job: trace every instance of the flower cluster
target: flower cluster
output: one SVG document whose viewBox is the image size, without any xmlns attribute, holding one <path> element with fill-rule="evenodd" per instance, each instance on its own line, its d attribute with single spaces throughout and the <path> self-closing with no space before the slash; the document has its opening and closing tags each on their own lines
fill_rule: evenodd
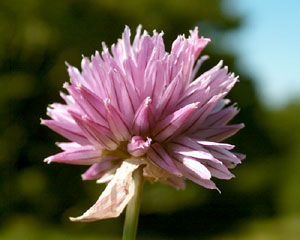
<svg viewBox="0 0 300 240">
<path fill-rule="evenodd" d="M 84 57 L 81 64 L 82 71 L 68 64 L 70 82 L 63 85 L 69 94 L 61 93 L 61 97 L 65 100 L 65 104 L 55 103 L 49 106 L 47 113 L 51 120 L 42 120 L 42 123 L 71 141 L 57 144 L 64 151 L 44 160 L 48 163 L 56 162 L 70 164 L 91 165 L 81 177 L 85 180 L 95 180 L 99 183 L 109 183 L 93 207 L 80 217 L 71 220 L 90 221 L 118 216 L 133 196 L 134 190 L 132 175 L 137 168 L 143 165 L 143 176 L 150 181 L 160 181 L 178 188 L 184 188 L 186 178 L 209 189 L 218 189 L 211 178 L 230 179 L 234 176 L 229 170 L 241 162 L 244 156 L 230 151 L 235 146 L 221 142 L 242 128 L 244 124 L 226 125 L 239 111 L 234 105 L 226 106 L 229 102 L 225 97 L 237 81 L 237 77 L 229 73 L 226 67 L 222 67 L 222 62 L 203 74 L 196 76 L 200 66 L 207 57 L 205 56 L 196 61 L 201 52 L 210 40 L 206 38 L 199 38 L 197 28 L 190 32 L 190 37 L 179 36 L 173 43 L 170 53 L 165 50 L 162 33 L 153 32 L 151 36 L 139 27 L 132 43 L 130 37 L 130 29 L 126 27 L 121 39 L 109 49 L 103 42 L 103 52 L 97 52 L 89 59 Z"/>
</svg>

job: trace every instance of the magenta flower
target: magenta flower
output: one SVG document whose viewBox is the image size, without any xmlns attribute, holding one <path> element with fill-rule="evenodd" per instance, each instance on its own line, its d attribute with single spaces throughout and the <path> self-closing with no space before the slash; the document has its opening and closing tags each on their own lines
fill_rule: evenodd
<svg viewBox="0 0 300 240">
<path fill-rule="evenodd" d="M 81 177 L 85 180 L 96 180 L 100 183 L 109 183 L 93 207 L 81 216 L 71 220 L 90 221 L 119 216 L 134 194 L 133 173 L 139 166 L 144 165 L 143 172 L 144 178 L 152 182 L 160 181 L 178 188 L 184 188 L 186 178 L 204 187 L 211 189 L 218 189 L 211 178 L 230 179 L 235 176 L 228 170 L 240 163 L 244 156 L 230 151 L 235 146 L 221 142 L 234 134 L 244 126 L 244 124 L 226 125 L 239 112 L 234 105 L 225 107 L 229 102 L 225 97 L 237 81 L 237 77 L 229 73 L 226 67 L 222 67 L 222 62 L 196 78 L 200 65 L 208 57 L 203 57 L 196 61 L 201 52 L 210 40 L 206 38 L 199 38 L 197 28 L 190 32 L 190 37 L 179 36 L 174 42 L 170 53 L 165 51 L 162 33 L 154 32 L 152 37 L 145 30 L 142 35 L 140 26 L 132 44 L 130 38 L 130 29 L 126 27 L 121 39 L 109 50 L 104 43 L 102 53 L 97 52 L 90 59 L 82 58 L 82 73 L 77 68 L 67 65 L 71 83 L 64 83 L 69 95 L 61 93 L 61 97 L 65 100 L 66 104 L 51 104 L 47 113 L 53 120 L 42 120 L 42 123 L 71 141 L 57 144 L 64 151 L 44 160 L 48 163 L 54 162 L 71 164 L 92 165 Z"/>
</svg>

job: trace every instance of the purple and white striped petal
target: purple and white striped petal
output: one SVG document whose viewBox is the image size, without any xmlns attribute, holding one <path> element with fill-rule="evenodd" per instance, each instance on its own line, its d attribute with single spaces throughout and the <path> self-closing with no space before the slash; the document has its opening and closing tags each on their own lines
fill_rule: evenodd
<svg viewBox="0 0 300 240">
<path fill-rule="evenodd" d="M 147 97 L 142 103 L 141 105 L 136 112 L 135 115 L 133 122 L 132 129 L 134 134 L 141 136 L 147 136 L 150 130 L 153 120 L 153 115 L 151 107 L 151 101 L 152 101 L 150 97 Z"/>
<path fill-rule="evenodd" d="M 195 141 L 189 137 L 181 136 L 172 141 L 168 146 L 168 151 L 175 153 L 177 158 L 178 156 L 177 154 L 188 157 L 191 157 L 199 159 L 206 159 L 211 161 L 215 161 L 216 160 L 214 155 L 210 153 L 210 152 Z"/>
<path fill-rule="evenodd" d="M 100 124 L 104 126 L 108 126 L 106 119 L 105 108 L 103 100 L 101 99 L 96 95 L 88 89 L 81 85 L 77 87 L 85 103 L 85 107 L 88 108 L 88 113 L 91 113 L 88 115 L 91 115 L 95 117 L 91 120 L 93 120 Z"/>
<path fill-rule="evenodd" d="M 179 176 L 182 176 L 181 172 L 179 171 L 174 162 L 174 161 L 165 150 L 159 143 L 156 143 L 151 145 L 147 152 L 147 158 L 155 165 L 161 168 L 169 173 Z"/>
<path fill-rule="evenodd" d="M 119 112 L 111 105 L 109 99 L 106 99 L 105 101 L 106 115 L 107 119 L 110 129 L 118 141 L 125 141 L 130 139 L 131 135 L 130 131 L 128 126 L 129 126 L 128 122 L 126 121 L 124 115 L 122 118 Z"/>
<path fill-rule="evenodd" d="M 238 109 L 234 106 L 229 106 L 231 107 L 228 107 L 219 111 L 209 115 L 202 124 L 202 128 L 208 127 L 221 126 L 226 124 L 238 113 Z"/>
<path fill-rule="evenodd" d="M 101 159 L 101 162 L 96 163 L 91 166 L 83 175 L 82 173 L 82 179 L 85 180 L 92 180 L 101 178 L 104 174 L 116 168 L 120 165 L 121 161 L 116 157 L 112 156 L 106 156 Z M 118 160 L 120 161 L 115 161 Z"/>
<path fill-rule="evenodd" d="M 178 167 L 184 176 L 194 182 L 206 188 L 211 189 L 215 189 L 220 192 L 220 191 L 216 186 L 214 182 L 210 180 L 204 179 L 200 177 L 193 171 L 188 168 L 183 164 L 179 162 L 176 162 L 177 167 Z"/>
<path fill-rule="evenodd" d="M 214 147 L 218 147 L 223 148 L 228 150 L 232 150 L 235 146 L 230 144 L 222 143 L 208 141 L 200 140 L 196 140 L 197 143 L 201 145 L 210 147 L 210 146 Z"/>
<path fill-rule="evenodd" d="M 228 169 L 227 167 L 220 162 L 221 163 L 212 162 L 208 162 L 208 161 L 205 163 L 203 163 L 210 172 L 212 176 L 221 179 L 225 179 L 227 180 L 235 177 Z"/>
<path fill-rule="evenodd" d="M 82 145 L 87 145 L 91 144 L 89 140 L 86 138 L 82 132 L 78 132 L 77 130 L 78 126 L 74 124 L 74 125 L 65 126 L 67 125 L 61 122 L 58 122 L 54 120 L 45 120 L 41 119 L 41 124 L 44 125 L 45 125 L 54 131 L 58 133 L 66 138 L 70 140 L 78 143 Z"/>
<path fill-rule="evenodd" d="M 173 136 L 176 131 L 181 128 L 185 127 L 185 123 L 188 118 L 196 111 L 198 104 L 199 103 L 194 103 L 188 105 L 181 109 L 169 115 L 164 119 L 158 123 L 153 133 L 155 137 L 155 140 L 160 141 L 162 142 L 171 136 Z"/>
<path fill-rule="evenodd" d="M 194 138 L 201 139 L 211 141 L 220 142 L 225 139 L 230 137 L 236 133 L 245 126 L 243 125 L 245 124 L 236 124 L 234 125 L 220 126 L 212 127 L 208 128 L 198 129 L 198 131 L 190 135 Z"/>
<path fill-rule="evenodd" d="M 211 178 L 211 174 L 209 170 L 207 169 L 205 165 L 204 165 L 199 161 L 193 158 L 194 157 L 182 156 L 178 156 L 177 158 L 179 161 L 181 163 L 187 168 L 191 171 L 194 172 L 195 175 L 201 177 L 199 178 L 208 180 Z"/>
<path fill-rule="evenodd" d="M 44 162 L 50 163 L 54 162 L 59 163 L 71 164 L 80 165 L 90 165 L 101 161 L 102 150 L 100 149 L 96 149 L 92 146 L 88 145 L 90 146 L 83 146 L 79 149 L 66 151 L 49 157 L 44 160 Z"/>
<path fill-rule="evenodd" d="M 241 160 L 233 153 L 223 148 L 217 147 L 207 147 L 206 149 L 212 154 L 219 160 L 223 162 L 228 162 L 232 163 L 237 164 L 241 163 Z"/>
<path fill-rule="evenodd" d="M 73 115 L 72 116 L 78 125 L 82 130 L 89 141 L 100 148 L 104 148 L 108 150 L 115 150 L 118 146 L 118 141 L 115 140 L 114 137 L 108 128 L 105 127 L 90 120 L 85 116 L 80 116 L 80 115 L 73 112 L 69 112 Z"/>
</svg>

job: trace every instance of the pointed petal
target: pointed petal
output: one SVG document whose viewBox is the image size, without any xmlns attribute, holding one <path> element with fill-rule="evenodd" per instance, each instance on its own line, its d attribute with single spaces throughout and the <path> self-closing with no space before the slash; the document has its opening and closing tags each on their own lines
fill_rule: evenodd
<svg viewBox="0 0 300 240">
<path fill-rule="evenodd" d="M 128 151 L 131 155 L 135 157 L 139 157 L 145 154 L 148 150 L 151 144 L 152 139 L 147 137 L 147 138 L 146 142 L 142 137 L 138 136 L 133 136 L 129 143 L 128 143 L 127 147 Z"/>
<path fill-rule="evenodd" d="M 154 130 L 154 132 L 155 140 L 159 141 L 163 141 L 167 139 L 171 136 L 179 129 L 184 127 L 186 121 L 195 111 L 197 109 L 198 103 L 194 103 L 186 106 L 171 114 L 157 124 L 157 126 Z"/>
<path fill-rule="evenodd" d="M 79 106 L 81 111 L 87 115 L 94 121 L 98 123 L 103 125 L 107 125 L 107 123 L 104 117 L 87 101 L 86 100 L 83 96 L 81 92 L 85 92 L 86 93 L 90 92 L 89 90 L 80 84 L 79 83 L 76 87 L 72 86 L 74 85 L 64 84 L 64 88 L 66 88 L 70 94 L 74 99 Z M 97 102 L 98 106 L 101 106 L 101 100 Z M 102 105 L 104 106 L 103 102 L 102 100 Z"/>
<path fill-rule="evenodd" d="M 82 179 L 85 180 L 92 180 L 97 179 L 101 177 L 106 173 L 120 165 L 120 161 L 115 161 L 119 159 L 118 158 L 113 156 L 106 156 L 101 159 L 101 162 L 96 163 L 91 166 L 83 175 L 82 173 Z"/>
<path fill-rule="evenodd" d="M 227 180 L 233 178 L 234 176 L 227 168 L 227 167 L 220 162 L 221 163 L 212 162 L 208 162 L 208 161 L 205 163 L 204 164 L 210 172 L 212 176 L 213 176 L 220 179 L 225 179 Z"/>
<path fill-rule="evenodd" d="M 228 162 L 232 163 L 237 164 L 241 163 L 241 160 L 233 153 L 223 148 L 217 147 L 207 147 L 207 148 L 214 157 L 223 162 Z"/>
<path fill-rule="evenodd" d="M 121 167 L 117 169 L 116 173 L 113 178 L 109 183 L 106 188 L 102 193 L 96 203 L 81 216 L 74 218 L 69 218 L 73 221 L 78 221 L 85 222 L 94 221 L 102 219 L 112 218 L 117 217 L 121 214 L 126 206 L 133 196 L 135 191 L 135 186 L 133 178 L 133 173 L 140 165 L 136 162 L 124 161 L 121 166 Z"/>
<path fill-rule="evenodd" d="M 182 156 L 181 158 L 180 156 L 180 162 L 187 168 L 191 171 L 197 176 L 198 176 L 202 179 L 204 179 L 208 180 L 211 178 L 211 174 L 209 170 L 201 163 L 195 159 L 194 159 L 191 157 Z"/>
<path fill-rule="evenodd" d="M 199 105 L 199 110 L 188 120 L 186 128 L 181 131 L 183 132 L 192 133 L 196 131 L 200 128 L 204 128 L 203 127 L 202 123 L 204 123 L 206 119 L 209 115 L 219 100 L 225 96 L 225 93 L 221 93 L 212 97 L 208 102 L 204 103 L 200 106 Z"/>
<path fill-rule="evenodd" d="M 151 125 L 153 121 L 153 116 L 151 108 L 151 101 L 150 97 L 147 97 L 142 103 L 138 109 L 136 113 L 133 121 L 133 125 L 132 127 L 134 134 L 144 136 L 148 135 Z"/>
<path fill-rule="evenodd" d="M 79 87 L 79 92 L 80 92 L 82 97 L 85 101 L 85 107 L 88 108 L 89 114 L 89 115 L 94 116 L 93 120 L 102 125 L 107 126 L 107 124 L 105 112 L 105 108 L 103 100 L 101 99 L 95 94 L 88 89 L 81 85 Z"/>
<path fill-rule="evenodd" d="M 90 120 L 85 116 L 80 116 L 80 115 L 73 112 L 70 112 L 70 113 L 78 125 L 82 130 L 85 134 L 88 139 L 96 146 L 100 148 L 105 148 L 109 150 L 114 150 L 118 147 L 118 143 L 114 138 L 111 133 L 110 130 L 105 127 Z"/>
<path fill-rule="evenodd" d="M 174 161 L 159 143 L 154 143 L 156 144 L 152 144 L 147 153 L 147 157 L 152 163 L 166 171 L 170 173 L 178 176 L 182 176 L 182 175 L 176 166 L 174 162 Z"/>
<path fill-rule="evenodd" d="M 54 162 L 59 163 L 71 164 L 80 165 L 90 165 L 101 161 L 102 150 L 98 149 L 96 149 L 92 146 L 82 146 L 81 148 L 76 150 L 71 151 L 66 151 L 49 157 L 44 160 L 45 162 L 50 163 Z"/>
<path fill-rule="evenodd" d="M 230 100 L 228 99 L 221 99 L 217 104 L 213 110 L 212 109 L 212 114 L 215 113 L 216 113 L 222 110 L 224 107 L 225 106 L 230 103 Z"/>
<path fill-rule="evenodd" d="M 229 150 L 232 150 L 235 146 L 230 144 L 222 143 L 213 142 L 209 141 L 199 140 L 194 140 L 199 144 L 205 146 L 219 147 L 222 148 Z"/>
<path fill-rule="evenodd" d="M 192 72 L 191 79 L 194 79 L 196 75 L 204 61 L 205 61 L 210 58 L 206 55 L 204 56 L 203 56 L 196 62 L 195 67 L 194 67 Z"/>
<path fill-rule="evenodd" d="M 160 102 L 161 97 L 166 87 L 165 82 L 165 70 L 163 66 L 163 64 L 161 60 L 156 60 L 148 63 L 146 70 L 145 68 L 144 79 L 145 82 L 143 86 L 143 93 L 142 97 L 145 97 L 150 96 L 150 97 L 153 101 L 153 106 L 156 108 Z"/>
<path fill-rule="evenodd" d="M 188 40 L 191 45 L 191 49 L 193 50 L 194 59 L 197 59 L 199 55 L 206 46 L 210 41 L 210 39 L 201 37 L 202 38 L 199 38 L 198 33 L 198 27 L 195 27 L 195 29 L 190 31 L 190 36 Z"/>
<path fill-rule="evenodd" d="M 216 160 L 214 156 L 207 150 L 203 147 L 198 144 L 197 142 L 190 138 L 185 136 L 180 136 L 172 141 L 172 143 L 168 144 L 168 150 L 173 152 L 177 155 L 175 156 L 178 157 L 181 155 L 188 157 L 193 157 L 199 159 L 205 159 L 209 160 L 214 161 Z"/>
<path fill-rule="evenodd" d="M 215 189 L 219 192 L 221 191 L 218 189 L 213 181 L 205 179 L 203 179 L 196 174 L 195 173 L 195 172 L 191 170 L 181 163 L 180 162 L 176 162 L 176 163 L 178 167 L 185 177 L 202 186 L 209 189 Z"/>
<path fill-rule="evenodd" d="M 232 154 L 237 155 L 235 156 L 241 160 L 241 161 L 245 159 L 246 157 L 246 155 L 244 154 L 238 153 L 234 153 Z"/>
<path fill-rule="evenodd" d="M 54 131 L 58 133 L 66 138 L 70 140 L 78 143 L 82 145 L 86 145 L 90 144 L 90 142 L 83 134 L 76 131 L 77 132 L 73 131 L 78 128 L 77 127 L 74 123 L 74 127 L 66 127 L 62 122 L 58 122 L 54 120 L 41 120 L 41 124 L 45 125 Z"/>
<path fill-rule="evenodd" d="M 238 109 L 234 106 L 229 106 L 231 107 L 228 107 L 219 111 L 209 115 L 202 124 L 201 127 L 203 128 L 208 127 L 221 126 L 226 124 L 238 113 Z"/>
<path fill-rule="evenodd" d="M 106 99 L 105 101 L 106 113 L 108 123 L 111 131 L 114 135 L 117 140 L 120 141 L 125 141 L 129 140 L 131 136 L 130 131 L 128 126 L 129 126 L 124 116 L 121 117 L 120 113 L 111 105 L 109 99 Z"/>
<path fill-rule="evenodd" d="M 166 116 L 166 114 L 170 114 L 174 109 L 174 106 L 177 105 L 180 95 L 183 90 L 182 71 L 179 71 L 178 75 L 173 80 L 166 89 L 164 93 L 159 100 L 157 108 L 157 118 L 161 116 Z M 162 84 L 158 82 L 157 82 L 156 84 Z"/>
<path fill-rule="evenodd" d="M 70 78 L 71 82 L 75 84 L 75 85 L 80 84 L 82 84 L 86 82 L 82 76 L 80 72 L 77 68 L 72 66 L 67 63 L 66 63 L 68 67 L 68 71 Z"/>
<path fill-rule="evenodd" d="M 185 106 L 187 104 L 198 101 L 202 103 L 203 102 L 207 101 L 207 98 L 209 98 L 209 93 L 213 90 L 219 89 L 219 87 L 212 89 L 211 83 L 217 80 L 218 80 L 218 85 L 222 83 L 226 77 L 227 72 L 226 69 L 221 69 L 223 62 L 222 64 L 222 60 L 218 65 L 215 66 L 211 69 L 204 73 L 200 76 L 194 81 L 190 83 L 185 92 L 181 98 L 178 103 L 179 107 Z"/>
<path fill-rule="evenodd" d="M 64 151 L 77 150 L 82 148 L 82 145 L 79 144 L 75 142 L 64 142 L 60 143 L 56 143 L 56 145 L 62 149 Z"/>
<path fill-rule="evenodd" d="M 235 163 L 228 161 L 223 160 L 223 164 L 229 169 L 231 169 L 235 167 L 237 167 L 235 166 L 239 163 Z M 246 155 L 239 153 L 232 153 L 241 161 L 245 159 Z"/>
<path fill-rule="evenodd" d="M 111 88 L 110 94 L 110 98 L 112 102 L 112 105 L 116 107 L 116 109 L 122 113 L 130 118 L 133 116 L 135 111 L 134 102 L 140 100 L 136 97 L 136 93 L 135 93 L 132 88 L 133 84 L 130 84 L 129 79 L 126 79 L 126 77 L 121 71 L 123 70 L 115 68 L 113 70 L 109 72 L 110 80 L 111 78 L 110 85 L 110 90 Z"/>
<path fill-rule="evenodd" d="M 191 136 L 198 139 L 206 139 L 204 140 L 219 142 L 233 135 L 237 132 L 244 127 L 244 124 L 236 124 L 234 125 L 233 125 L 213 127 L 202 129 L 197 130 L 197 132 L 193 133 Z"/>
</svg>

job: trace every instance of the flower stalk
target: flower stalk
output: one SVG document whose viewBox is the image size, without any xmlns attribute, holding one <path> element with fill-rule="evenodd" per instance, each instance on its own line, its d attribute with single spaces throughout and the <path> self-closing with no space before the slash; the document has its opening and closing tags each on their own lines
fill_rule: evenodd
<svg viewBox="0 0 300 240">
<path fill-rule="evenodd" d="M 143 187 L 144 183 L 143 170 L 143 166 L 141 166 L 136 170 L 134 171 L 133 175 L 133 179 L 135 187 L 134 195 L 128 204 L 126 209 L 125 224 L 124 222 L 123 235 L 122 240 L 134 240 L 136 239 L 136 235 L 138 223 L 139 212 L 141 203 Z"/>
</svg>

